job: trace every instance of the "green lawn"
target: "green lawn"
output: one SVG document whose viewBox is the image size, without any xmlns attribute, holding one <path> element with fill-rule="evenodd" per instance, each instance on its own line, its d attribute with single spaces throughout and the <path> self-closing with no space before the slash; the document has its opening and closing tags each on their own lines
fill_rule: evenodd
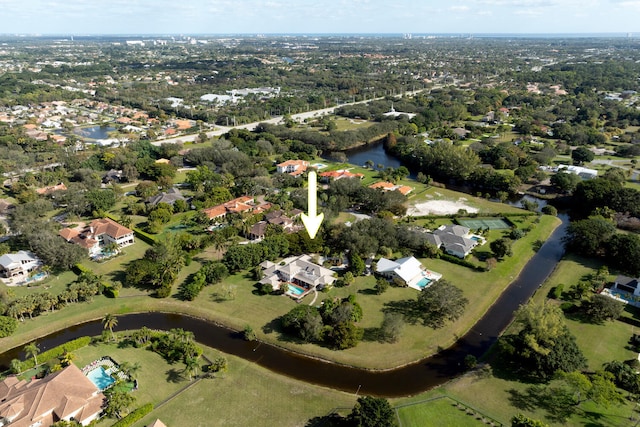
<svg viewBox="0 0 640 427">
<path fill-rule="evenodd" d="M 402 427 L 426 427 L 430 426 L 439 427 L 470 427 L 487 425 L 483 420 L 490 421 L 482 415 L 448 397 L 442 396 L 426 402 L 411 404 L 407 406 L 403 406 L 396 409 L 397 415 Z"/>
<path fill-rule="evenodd" d="M 182 388 L 188 383 L 187 379 L 180 378 L 176 381 L 169 380 L 175 378 L 174 372 L 180 372 L 184 367 L 183 363 L 169 364 L 157 353 L 143 349 L 131 348 L 119 348 L 116 343 L 90 345 L 74 352 L 75 358 L 73 363 L 80 368 L 104 356 L 110 356 L 117 363 L 127 362 L 131 364 L 140 363 L 140 370 L 134 375 L 138 382 L 138 389 L 132 393 L 136 398 L 135 407 L 149 403 L 156 404 Z M 99 425 L 110 425 L 114 422 L 103 423 Z"/>
<path fill-rule="evenodd" d="M 532 255 L 532 242 L 537 239 L 544 240 L 559 221 L 556 217 L 543 216 L 540 224 L 528 235 L 513 244 L 514 256 L 499 263 L 495 269 L 489 272 L 479 272 L 439 259 L 422 259 L 426 267 L 442 273 L 446 279 L 462 289 L 470 302 L 462 318 L 444 328 L 433 330 L 418 323 L 407 325 L 399 342 L 391 344 L 381 344 L 371 338 L 382 322 L 384 305 L 393 301 L 414 300 L 418 292 L 410 288 L 391 288 L 381 296 L 372 293 L 375 281 L 372 276 L 358 278 L 355 284 L 348 287 L 334 289 L 327 293 L 320 293 L 316 305 L 327 297 L 343 297 L 354 293 L 364 310 L 364 317 L 360 325 L 367 331 L 365 340 L 354 348 L 338 352 L 313 344 L 299 343 L 281 335 L 278 330 L 271 327 L 273 321 L 297 305 L 293 300 L 285 296 L 268 295 L 264 296 L 256 294 L 253 280 L 241 273 L 229 277 L 222 283 L 205 288 L 194 302 L 182 302 L 173 297 L 162 299 L 149 298 L 144 291 L 126 288 L 122 289 L 121 298 L 113 299 L 97 296 L 92 303 L 73 304 L 58 311 L 20 323 L 17 334 L 0 340 L 0 345 L 10 347 L 20 345 L 56 329 L 85 320 L 100 318 L 107 313 L 119 314 L 153 310 L 157 311 L 180 312 L 217 321 L 234 329 L 241 330 L 247 325 L 253 327 L 259 338 L 302 352 L 346 364 L 374 368 L 389 368 L 421 359 L 453 343 L 457 336 L 461 336 L 479 319 Z M 213 255 L 203 254 L 195 257 L 193 262 L 181 271 L 174 289 L 208 259 L 213 259 Z M 223 286 L 235 287 L 236 297 L 232 300 L 222 302 L 218 295 Z M 307 296 L 302 303 L 311 303 L 311 296 Z"/>
</svg>

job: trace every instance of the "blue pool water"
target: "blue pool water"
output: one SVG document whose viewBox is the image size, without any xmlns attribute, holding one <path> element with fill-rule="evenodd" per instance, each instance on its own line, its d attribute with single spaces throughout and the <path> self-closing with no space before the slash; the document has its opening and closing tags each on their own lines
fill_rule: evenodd
<svg viewBox="0 0 640 427">
<path fill-rule="evenodd" d="M 416 285 L 422 289 L 424 289 L 431 281 L 431 280 L 426 278 L 422 278 Z"/>
<path fill-rule="evenodd" d="M 480 241 L 482 239 L 476 236 L 472 236 L 471 239 L 472 240 L 476 241 Z"/>
<path fill-rule="evenodd" d="M 305 290 L 296 286 L 290 285 L 288 286 L 288 290 L 287 292 L 293 295 L 298 296 L 302 295 L 305 291 Z"/>
<path fill-rule="evenodd" d="M 29 277 L 24 281 L 28 282 L 37 281 L 44 278 L 46 275 L 46 273 L 42 272 L 41 273 L 37 273 L 37 274 L 31 277 Z"/>
<path fill-rule="evenodd" d="M 87 376 L 96 386 L 101 392 L 107 388 L 115 382 L 115 379 L 108 374 L 106 372 L 102 366 L 101 366 L 93 370 L 88 373 Z"/>
</svg>

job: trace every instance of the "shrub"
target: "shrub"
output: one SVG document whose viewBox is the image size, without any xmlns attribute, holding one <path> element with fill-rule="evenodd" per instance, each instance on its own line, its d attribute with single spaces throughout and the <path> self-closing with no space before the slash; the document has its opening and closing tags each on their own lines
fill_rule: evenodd
<svg viewBox="0 0 640 427">
<path fill-rule="evenodd" d="M 47 361 L 51 359 L 58 358 L 66 353 L 69 353 L 87 346 L 91 343 L 91 337 L 85 336 L 86 337 L 81 337 L 41 353 L 37 357 L 42 361 Z M 23 372 L 34 367 L 34 360 L 30 358 L 21 363 L 21 372 Z"/>
<path fill-rule="evenodd" d="M 557 299 L 561 299 L 563 291 L 564 286 L 563 284 L 559 284 L 553 288 L 551 294 L 552 298 Z"/>
<path fill-rule="evenodd" d="M 558 212 L 556 208 L 554 206 L 546 204 L 541 210 L 542 213 L 545 214 L 553 216 L 557 216 Z"/>
<path fill-rule="evenodd" d="M 0 316 L 0 338 L 6 337 L 12 335 L 15 331 L 17 327 L 17 320 L 11 317 L 4 316 Z"/>
<path fill-rule="evenodd" d="M 141 419 L 148 414 L 153 410 L 153 404 L 149 403 L 140 407 L 127 415 L 127 416 L 119 420 L 111 426 L 113 427 L 127 427 L 132 425 Z"/>
</svg>

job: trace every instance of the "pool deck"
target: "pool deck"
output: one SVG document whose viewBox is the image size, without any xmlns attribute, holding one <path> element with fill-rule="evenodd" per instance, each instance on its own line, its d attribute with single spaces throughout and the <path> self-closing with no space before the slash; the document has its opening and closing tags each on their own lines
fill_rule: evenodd
<svg viewBox="0 0 640 427">
<path fill-rule="evenodd" d="M 46 273 L 39 273 L 34 276 L 30 277 L 23 275 L 17 275 L 10 278 L 1 278 L 2 282 L 7 286 L 15 287 L 16 286 L 25 286 L 31 284 L 36 283 L 45 279 L 50 275 Z"/>
</svg>

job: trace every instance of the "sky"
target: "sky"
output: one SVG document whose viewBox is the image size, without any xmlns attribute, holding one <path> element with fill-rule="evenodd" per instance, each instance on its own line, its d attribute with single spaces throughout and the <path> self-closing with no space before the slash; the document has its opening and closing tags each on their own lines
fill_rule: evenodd
<svg viewBox="0 0 640 427">
<path fill-rule="evenodd" d="M 0 34 L 162 34 L 250 34 L 397 33 L 427 34 L 448 33 L 456 34 L 505 33 L 631 33 L 640 38 L 640 0 L 182 0 L 0 0 Z"/>
</svg>

